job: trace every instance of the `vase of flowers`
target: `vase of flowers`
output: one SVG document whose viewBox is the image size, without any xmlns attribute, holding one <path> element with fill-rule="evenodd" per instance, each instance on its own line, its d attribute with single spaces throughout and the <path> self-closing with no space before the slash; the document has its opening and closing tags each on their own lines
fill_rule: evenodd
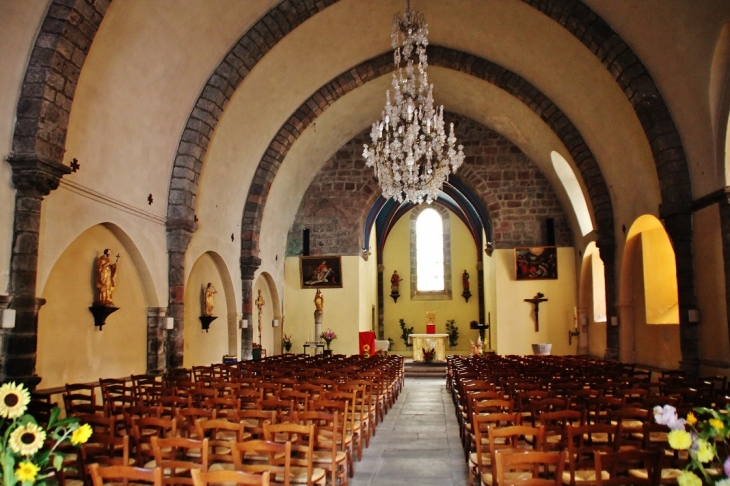
<svg viewBox="0 0 730 486">
<path fill-rule="evenodd" d="M 327 329 L 321 333 L 320 338 L 325 341 L 327 350 L 330 350 L 330 346 L 332 341 L 337 338 L 337 336 L 335 332 L 328 328 L 329 329 Z"/>
<path fill-rule="evenodd" d="M 426 363 L 430 363 L 434 361 L 435 357 L 435 350 L 433 347 L 428 350 L 422 348 L 423 356 Z"/>
<path fill-rule="evenodd" d="M 291 335 L 289 335 L 283 334 L 282 343 L 284 349 L 287 354 L 291 349 L 292 345 L 291 339 Z"/>
<path fill-rule="evenodd" d="M 654 417 L 656 422 L 667 426 L 670 430 L 667 439 L 673 450 L 688 451 L 689 463 L 678 479 L 679 486 L 700 486 L 704 484 L 730 486 L 730 445 L 727 440 L 730 435 L 730 405 L 723 412 L 703 407 L 694 408 L 694 412 L 689 412 L 686 418 L 679 418 L 676 409 L 668 404 L 662 407 L 658 406 L 654 408 Z"/>
<path fill-rule="evenodd" d="M 30 400 L 30 394 L 23 384 L 7 383 L 0 387 L 0 473 L 3 486 L 14 486 L 20 483 L 24 486 L 35 484 L 55 484 L 59 482 L 57 474 L 69 469 L 64 465 L 64 460 L 68 453 L 58 448 L 70 445 L 75 447 L 86 442 L 92 434 L 92 429 L 88 424 L 80 425 L 78 419 L 73 417 L 59 420 L 60 411 L 58 407 L 53 408 L 47 426 L 43 427 L 37 423 L 34 417 L 26 413 Z"/>
</svg>

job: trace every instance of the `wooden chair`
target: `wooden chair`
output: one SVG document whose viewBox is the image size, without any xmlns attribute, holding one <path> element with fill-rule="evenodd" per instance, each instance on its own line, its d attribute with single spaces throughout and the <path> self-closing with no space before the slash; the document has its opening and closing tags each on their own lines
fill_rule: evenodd
<svg viewBox="0 0 730 486">
<path fill-rule="evenodd" d="M 475 414 L 472 418 L 474 434 L 473 441 L 475 445 L 475 453 L 468 453 L 468 463 L 469 465 L 471 484 L 474 480 L 474 478 L 479 477 L 483 474 L 484 468 L 492 465 L 490 454 L 490 448 L 488 432 L 489 428 L 494 427 L 506 427 L 510 426 L 521 425 L 522 416 L 518 413 L 492 413 L 490 414 Z"/>
<path fill-rule="evenodd" d="M 314 424 L 316 433 L 314 444 L 313 464 L 324 469 L 330 474 L 330 485 L 337 486 L 337 479 L 340 479 L 340 486 L 348 485 L 348 469 L 346 449 L 341 445 L 345 442 L 346 430 L 345 424 L 341 420 L 338 412 L 331 413 L 312 411 L 299 413 L 300 423 L 304 425 Z"/>
<path fill-rule="evenodd" d="M 244 471 L 250 473 L 261 473 L 266 472 L 270 474 L 270 485 L 290 486 L 291 480 L 291 442 L 287 441 L 283 443 L 256 439 L 238 443 L 231 443 L 230 447 L 233 452 L 235 470 Z"/>
<path fill-rule="evenodd" d="M 568 423 L 566 427 L 567 441 L 567 458 L 569 470 L 563 473 L 563 483 L 572 486 L 588 484 L 595 484 L 595 452 L 604 453 L 616 452 L 618 448 L 618 425 L 602 424 L 594 424 L 578 426 Z"/>
<path fill-rule="evenodd" d="M 200 408 L 191 407 L 189 408 L 180 408 L 175 410 L 175 418 L 177 422 L 177 426 L 181 436 L 191 438 L 197 438 L 197 429 L 196 422 L 199 420 L 212 420 L 217 418 L 216 411 Z"/>
<path fill-rule="evenodd" d="M 349 402 L 345 401 L 327 400 L 310 401 L 310 410 L 317 411 L 325 411 L 329 413 L 338 413 L 338 417 L 348 417 Z M 353 439 L 346 425 L 345 420 L 342 420 L 343 431 L 342 436 L 337 438 L 339 449 L 345 452 L 347 459 L 347 465 L 350 477 L 354 477 L 354 456 Z"/>
<path fill-rule="evenodd" d="M 310 486 L 316 484 L 324 486 L 326 482 L 326 475 L 324 469 L 313 467 L 313 455 L 315 435 L 315 426 L 311 424 L 307 426 L 289 423 L 264 425 L 265 440 L 283 443 L 288 441 L 292 443 L 291 476 L 289 481 L 293 484 L 306 484 Z"/>
<path fill-rule="evenodd" d="M 516 425 L 517 426 L 499 427 L 493 427 L 488 429 L 489 440 L 487 450 L 489 460 L 485 465 L 485 461 L 481 461 L 481 468 L 478 472 L 479 484 L 486 486 L 496 486 L 497 482 L 495 463 L 496 465 L 496 454 L 501 451 L 522 449 L 523 450 L 534 450 L 541 451 L 545 440 L 544 427 L 535 427 Z M 478 453 L 484 455 L 484 452 L 480 449 Z"/>
<path fill-rule="evenodd" d="M 268 471 L 261 474 L 253 474 L 242 471 L 223 471 L 205 472 L 195 469 L 192 472 L 193 485 L 198 486 L 221 485 L 219 486 L 235 484 L 245 486 L 270 486 L 270 477 Z"/>
<path fill-rule="evenodd" d="M 233 461 L 232 452 L 230 448 L 230 442 L 244 442 L 244 424 L 240 422 L 233 422 L 221 419 L 213 420 L 200 420 L 196 421 L 197 439 L 207 439 L 209 448 L 208 455 L 211 470 L 228 469 L 232 469 Z"/>
<path fill-rule="evenodd" d="M 276 423 L 276 412 L 272 411 L 250 410 L 241 410 L 237 415 L 237 421 L 238 421 L 244 424 L 244 430 L 251 435 L 252 439 L 264 439 L 264 425 Z"/>
<path fill-rule="evenodd" d="M 89 384 L 66 384 L 63 396 L 64 405 L 67 416 L 77 416 L 81 414 L 104 414 L 104 409 L 103 405 L 97 403 L 96 396 L 97 386 Z"/>
<path fill-rule="evenodd" d="M 141 483 L 148 484 L 155 486 L 163 486 L 162 477 L 162 471 L 160 468 L 146 469 L 129 466 L 113 466 L 103 467 L 98 464 L 90 464 L 90 474 L 93 486 L 103 486 L 106 484 L 118 484 L 121 482 L 124 486 L 128 485 L 130 480 L 137 484 Z"/>
<path fill-rule="evenodd" d="M 636 485 L 658 486 L 660 482 L 660 470 L 659 463 L 661 451 L 636 450 L 626 450 L 605 454 L 596 451 L 594 454 L 596 481 L 597 486 Z M 647 470 L 646 478 L 635 474 L 631 474 L 631 470 Z M 604 473 L 608 473 L 609 478 L 605 479 Z"/>
<path fill-rule="evenodd" d="M 142 417 L 144 418 L 134 419 L 132 427 L 134 441 L 137 459 L 137 464 L 146 467 L 149 463 L 154 468 L 154 454 L 152 449 L 151 440 L 152 437 L 164 438 L 175 437 L 177 434 L 177 424 L 175 419 L 168 419 L 149 417 Z"/>
<path fill-rule="evenodd" d="M 191 474 L 192 469 L 199 469 L 205 473 L 208 469 L 208 448 L 207 439 L 199 440 L 178 437 L 168 438 L 151 437 L 151 444 L 156 466 L 163 470 L 163 485 L 181 484 L 186 485 L 193 485 Z"/>
<path fill-rule="evenodd" d="M 534 451 L 501 451 L 496 454 L 496 466 L 497 484 L 501 486 L 557 486 L 561 484 L 566 452 L 555 453 Z M 515 476 L 510 477 L 509 472 Z"/>
<path fill-rule="evenodd" d="M 134 465 L 134 460 L 130 459 L 130 455 L 129 436 L 116 436 L 105 434 L 93 433 L 88 441 L 81 446 L 78 458 L 78 475 L 80 479 L 86 478 L 90 477 L 89 465 L 96 464 L 103 466 L 130 466 Z"/>
</svg>

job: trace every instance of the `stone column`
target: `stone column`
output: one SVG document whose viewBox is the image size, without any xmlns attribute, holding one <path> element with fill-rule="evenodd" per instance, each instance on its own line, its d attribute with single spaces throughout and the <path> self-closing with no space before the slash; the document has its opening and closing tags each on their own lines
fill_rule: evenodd
<svg viewBox="0 0 730 486">
<path fill-rule="evenodd" d="M 606 329 L 607 339 L 607 343 L 605 355 L 605 359 L 619 360 L 619 326 L 611 326 L 611 317 L 618 317 L 617 304 L 617 288 L 615 260 L 615 248 L 612 241 L 610 244 L 603 244 L 599 245 L 599 253 L 604 265 L 604 270 L 606 301 L 607 323 Z"/>
<path fill-rule="evenodd" d="M 247 328 L 241 330 L 242 334 L 241 345 L 241 360 L 252 360 L 253 329 L 255 325 L 252 312 L 254 299 L 253 294 L 254 276 L 261 263 L 261 259 L 252 255 L 241 257 L 241 268 L 243 309 L 243 319 L 247 320 L 249 324 Z"/>
<path fill-rule="evenodd" d="M 147 373 L 154 374 L 160 374 L 166 370 L 167 362 L 167 351 L 165 330 L 165 320 L 167 312 L 167 307 L 148 307 L 147 312 Z"/>
<path fill-rule="evenodd" d="M 385 340 L 384 327 L 384 265 L 382 264 L 378 264 L 377 271 L 378 272 L 377 277 L 378 293 L 377 291 L 378 299 L 378 328 L 377 335 L 379 340 Z"/>
<path fill-rule="evenodd" d="M 12 168 L 12 180 L 16 190 L 9 289 L 10 296 L 12 300 L 10 307 L 16 309 L 16 321 L 14 329 L 4 331 L 2 355 L 2 375 L 0 379 L 26 383 L 31 390 L 37 385 L 41 378 L 34 374 L 37 354 L 37 323 L 38 311 L 45 301 L 36 297 L 36 289 L 40 223 L 43 197 L 57 188 L 62 177 L 70 173 L 71 169 L 57 162 L 32 155 L 11 155 L 6 159 Z"/>
<path fill-rule="evenodd" d="M 314 310 L 314 337 L 313 341 L 317 342 L 321 341 L 320 337 L 322 333 L 321 329 L 322 325 L 322 319 L 323 311 Z"/>
<path fill-rule="evenodd" d="M 169 269 L 169 303 L 168 308 L 169 316 L 173 317 L 175 321 L 173 330 L 167 333 L 166 344 L 167 363 L 165 367 L 172 368 L 183 367 L 184 335 L 184 308 L 185 286 L 185 254 L 194 233 L 197 229 L 197 223 L 184 219 L 167 221 L 167 238 Z"/>
</svg>

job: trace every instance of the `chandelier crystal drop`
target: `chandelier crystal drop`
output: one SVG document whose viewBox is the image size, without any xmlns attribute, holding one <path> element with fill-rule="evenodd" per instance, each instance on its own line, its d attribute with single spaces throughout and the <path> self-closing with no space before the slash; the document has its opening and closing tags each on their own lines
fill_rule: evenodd
<svg viewBox="0 0 730 486">
<path fill-rule="evenodd" d="M 409 0 L 405 12 L 394 15 L 391 34 L 395 68 L 392 81 L 394 95 L 391 103 L 390 89 L 386 94 L 386 102 L 381 119 L 372 125 L 371 134 L 372 146 L 365 144 L 363 154 L 368 167 L 373 167 L 385 198 L 394 198 L 397 202 L 431 203 L 437 196 L 449 174 L 456 171 L 464 161 L 463 145 L 457 145 L 452 122 L 448 137 L 444 129 L 443 105 L 434 110 L 433 85 L 428 83 L 427 66 L 428 27 L 422 12 L 411 11 Z"/>
</svg>

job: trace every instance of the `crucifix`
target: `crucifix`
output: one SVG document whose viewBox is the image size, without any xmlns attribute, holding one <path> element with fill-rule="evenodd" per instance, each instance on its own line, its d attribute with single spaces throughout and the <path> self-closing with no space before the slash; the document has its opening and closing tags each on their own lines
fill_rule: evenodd
<svg viewBox="0 0 730 486">
<path fill-rule="evenodd" d="M 259 288 L 257 298 L 254 302 L 258 309 L 258 322 L 259 342 L 260 347 L 262 343 L 262 308 L 265 302 L 261 294 L 261 290 Z"/>
<path fill-rule="evenodd" d="M 529 299 L 524 299 L 525 303 L 526 302 L 532 303 L 534 305 L 535 319 L 535 332 L 539 332 L 539 305 L 540 303 L 548 301 L 548 299 L 544 298 L 544 293 L 538 292 L 533 298 Z"/>
</svg>

